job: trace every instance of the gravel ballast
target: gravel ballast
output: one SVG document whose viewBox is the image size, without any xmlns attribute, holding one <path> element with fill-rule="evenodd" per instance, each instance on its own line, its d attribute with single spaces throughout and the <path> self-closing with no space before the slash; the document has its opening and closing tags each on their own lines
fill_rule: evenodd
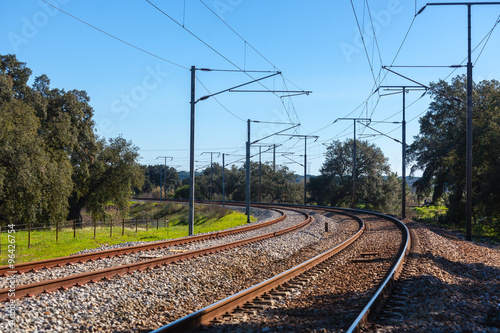
<svg viewBox="0 0 500 333">
<path fill-rule="evenodd" d="M 357 230 L 357 223 L 345 217 L 337 216 L 327 219 L 315 213 L 316 218 L 312 224 L 298 232 L 288 234 L 217 254 L 199 258 L 179 264 L 166 266 L 156 269 L 128 274 L 118 278 L 33 297 L 16 300 L 15 304 L 17 311 L 15 323 L 11 331 L 5 316 L 0 323 L 0 331 L 24 332 L 28 331 L 67 332 L 94 331 L 99 329 L 105 331 L 135 332 L 154 329 L 273 276 L 308 259 L 347 238 Z M 298 224 L 304 219 L 304 215 L 291 211 L 286 211 L 288 223 Z M 325 234 L 324 229 L 325 220 L 329 223 L 331 232 Z M 0 311 L 5 311 L 5 304 L 0 304 Z"/>
<path fill-rule="evenodd" d="M 144 272 L 137 272 L 102 282 L 15 301 L 16 315 L 14 325 L 10 326 L 6 318 L 6 303 L 0 304 L 0 332 L 148 332 L 296 265 L 348 238 L 357 230 L 358 223 L 346 217 L 334 215 L 329 218 L 314 213 L 315 222 L 301 231 L 217 254 Z M 364 326 L 363 332 L 500 332 L 499 328 L 485 325 L 486 312 L 500 303 L 500 249 L 464 240 L 456 235 L 435 227 L 430 228 L 420 223 L 408 221 L 413 240 L 413 247 L 405 269 L 392 294 L 378 314 L 378 318 Z M 294 293 L 295 297 L 282 300 L 279 307 L 297 307 L 294 312 L 279 313 L 277 309 L 268 309 L 267 319 L 251 318 L 232 327 L 233 331 L 246 332 L 294 332 L 303 331 L 330 332 L 343 330 L 330 328 L 323 320 L 327 315 L 345 325 L 359 309 L 357 304 L 346 305 L 351 301 L 341 294 L 345 283 L 339 277 L 343 269 L 313 281 L 336 291 L 336 301 L 321 289 L 307 286 Z M 305 296 L 308 288 L 315 298 L 324 304 L 347 301 L 335 316 L 332 312 L 310 311 L 313 298 Z M 360 273 L 351 269 L 346 269 L 352 276 L 349 280 L 358 281 L 357 287 L 362 287 L 359 281 L 378 278 L 369 276 L 369 271 Z M 306 312 L 312 313 L 310 321 L 314 328 L 301 330 L 299 324 Z M 337 260 L 346 264 L 358 253 L 345 251 Z M 324 223 L 329 222 L 330 232 L 324 233 Z M 290 212 L 290 219 L 304 219 Z M 369 246 L 358 251 L 368 251 L 373 249 Z M 354 289 L 353 293 L 364 291 Z M 380 236 L 387 231 L 381 230 Z"/>
<path fill-rule="evenodd" d="M 294 223 L 284 220 L 273 225 L 248 232 L 206 241 L 193 243 L 154 250 L 139 252 L 111 258 L 104 258 L 96 260 L 73 264 L 61 267 L 55 267 L 47 269 L 42 269 L 36 272 L 27 272 L 23 274 L 14 276 L 17 285 L 34 283 L 47 280 L 108 268 L 146 260 L 145 254 L 150 257 L 156 256 L 157 257 L 171 255 L 181 250 L 192 250 L 204 248 L 268 233 L 290 226 Z M 252 224 L 260 224 L 277 218 L 281 216 L 280 212 L 266 209 L 252 208 L 251 213 L 258 220 Z M 86 249 L 78 252 L 77 254 L 94 252 L 131 246 L 147 243 L 148 242 L 128 242 L 114 245 L 106 245 L 92 249 Z M 9 280 L 5 277 L 0 277 L 0 288 L 6 288 Z M 236 210 L 241 210 L 241 207 L 227 207 Z M 237 229 L 241 227 L 230 228 Z"/>
<path fill-rule="evenodd" d="M 393 295 L 376 320 L 365 327 L 367 332 L 500 332 L 500 328 L 485 324 L 487 312 L 492 309 L 500 310 L 500 248 L 466 241 L 463 237 L 446 230 L 435 227 L 430 228 L 419 222 L 408 222 L 413 240 L 413 248 L 402 276 L 396 285 Z M 397 304 L 397 311 L 391 309 L 392 304 Z"/>
</svg>

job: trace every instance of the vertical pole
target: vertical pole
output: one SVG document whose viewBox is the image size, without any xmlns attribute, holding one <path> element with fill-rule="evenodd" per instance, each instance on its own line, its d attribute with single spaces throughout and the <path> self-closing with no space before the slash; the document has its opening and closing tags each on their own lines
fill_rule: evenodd
<svg viewBox="0 0 500 333">
<path fill-rule="evenodd" d="M 135 231 L 137 234 L 138 230 L 138 219 L 136 216 L 135 221 Z"/>
<path fill-rule="evenodd" d="M 58 241 L 59 236 L 58 238 L 59 227 L 58 229 L 59 225 L 59 223 L 60 222 L 56 221 L 56 242 L 58 242 Z"/>
<path fill-rule="evenodd" d="M 28 250 L 31 246 L 30 247 L 31 232 L 31 223 L 29 223 L 28 226 Z"/>
<path fill-rule="evenodd" d="M 276 172 L 276 144 L 273 144 L 273 172 Z"/>
<path fill-rule="evenodd" d="M 163 167 L 160 163 L 160 201 L 162 201 L 163 191 Z"/>
<path fill-rule="evenodd" d="M 113 219 L 111 217 L 110 222 L 110 239 L 112 236 L 113 223 Z"/>
<path fill-rule="evenodd" d="M 467 74 L 467 119 L 466 162 L 466 218 L 466 240 L 470 241 L 472 239 L 471 234 L 472 211 L 473 207 L 472 202 L 472 151 L 473 129 L 472 91 L 472 73 L 471 50 L 471 4 L 468 4 L 468 51 Z"/>
<path fill-rule="evenodd" d="M 148 217 L 146 217 L 146 231 L 148 231 Z"/>
<path fill-rule="evenodd" d="M 74 237 L 75 239 L 76 237 L 76 219 L 74 219 L 73 222 Z"/>
<path fill-rule="evenodd" d="M 124 236 L 125 221 L 125 220 L 123 217 L 122 224 L 122 236 Z"/>
<path fill-rule="evenodd" d="M 250 119 L 248 119 L 247 122 L 247 134 L 248 136 L 246 146 L 246 207 L 247 223 L 250 223 Z"/>
<path fill-rule="evenodd" d="M 194 159 L 194 144 L 195 136 L 194 138 L 195 124 L 195 82 L 196 78 L 195 73 L 196 68 L 193 65 L 190 70 L 191 70 L 191 95 L 190 126 L 190 167 L 189 190 L 189 236 L 192 236 L 194 231 L 194 207 L 195 185 Z"/>
<path fill-rule="evenodd" d="M 261 199 L 261 146 L 259 146 L 259 175 L 258 192 L 258 200 L 259 202 L 263 201 Z"/>
<path fill-rule="evenodd" d="M 222 183 L 223 201 L 223 207 L 225 207 L 225 155 L 223 152 L 222 157 L 222 162 L 223 166 L 222 173 Z"/>
<path fill-rule="evenodd" d="M 213 153 L 210 153 L 211 157 L 210 172 L 210 186 L 209 197 L 209 201 L 212 201 L 212 197 L 213 179 Z"/>
<path fill-rule="evenodd" d="M 160 220 L 156 219 L 157 224 L 156 225 L 157 229 L 156 227 L 157 231 L 159 228 L 159 221 Z"/>
<path fill-rule="evenodd" d="M 307 137 L 304 137 L 305 144 L 304 157 L 304 205 L 307 205 L 307 191 L 306 187 L 307 181 Z"/>
<path fill-rule="evenodd" d="M 406 131 L 405 108 L 405 101 L 406 87 L 402 87 L 403 89 L 402 93 L 403 97 L 403 108 L 402 131 L 402 210 L 401 215 L 403 219 L 406 218 Z"/>
<path fill-rule="evenodd" d="M 165 156 L 164 165 L 164 196 L 166 200 L 166 193 L 167 177 L 167 171 L 166 162 L 166 158 Z"/>
<path fill-rule="evenodd" d="M 92 218 L 94 230 L 94 239 L 96 239 L 96 221 L 93 219 Z"/>
<path fill-rule="evenodd" d="M 356 160 L 356 119 L 354 119 L 354 133 L 353 152 L 353 172 L 352 170 L 353 178 L 353 196 L 352 209 L 355 209 L 356 207 Z"/>
<path fill-rule="evenodd" d="M 1 253 L 1 225 L 0 227 L 0 255 Z"/>
</svg>

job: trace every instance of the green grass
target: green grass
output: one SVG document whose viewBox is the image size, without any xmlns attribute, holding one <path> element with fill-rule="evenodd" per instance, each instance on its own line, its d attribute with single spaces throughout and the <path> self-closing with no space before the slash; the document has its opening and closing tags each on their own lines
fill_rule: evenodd
<svg viewBox="0 0 500 333">
<path fill-rule="evenodd" d="M 416 220 L 418 221 L 435 223 L 438 222 L 439 217 L 446 214 L 447 210 L 448 209 L 444 206 L 430 206 L 426 207 L 415 207 L 414 209 L 416 213 Z"/>
<path fill-rule="evenodd" d="M 91 249 L 106 244 L 111 245 L 125 242 L 138 241 L 154 241 L 188 236 L 188 227 L 184 214 L 180 210 L 168 216 L 169 222 L 169 228 L 164 227 L 164 223 L 161 219 L 157 230 L 155 221 L 150 221 L 148 232 L 143 224 L 139 226 L 136 234 L 134 223 L 127 223 L 122 237 L 122 225 L 118 222 L 113 228 L 113 234 L 111 238 L 109 225 L 96 227 L 96 236 L 94 240 L 94 227 L 76 228 L 76 238 L 73 238 L 73 229 L 64 229 L 59 231 L 59 239 L 57 243 L 55 229 L 31 232 L 31 248 L 28 250 L 28 231 L 16 231 L 15 236 L 15 262 L 22 262 L 45 259 L 69 255 L 84 249 Z M 228 211 L 221 217 L 216 214 L 210 214 L 210 209 L 200 209 L 200 213 L 195 216 L 195 234 L 221 230 L 245 224 L 247 216 L 242 213 Z M 8 255 L 7 245 L 9 237 L 5 231 L 7 227 L 4 227 L 1 236 L 2 252 L 0 256 L 0 265 L 7 265 Z M 252 216 L 251 221 L 256 221 Z"/>
</svg>

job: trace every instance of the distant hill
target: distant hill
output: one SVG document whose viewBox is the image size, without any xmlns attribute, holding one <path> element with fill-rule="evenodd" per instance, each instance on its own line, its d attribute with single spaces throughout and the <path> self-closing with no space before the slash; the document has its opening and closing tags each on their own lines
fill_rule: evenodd
<svg viewBox="0 0 500 333">
<path fill-rule="evenodd" d="M 180 178 L 181 181 L 185 180 L 183 179 L 188 179 L 189 177 L 189 172 L 187 171 L 179 171 L 178 174 Z M 200 172 L 195 172 L 195 177 L 198 176 L 202 175 L 202 173 Z"/>
</svg>

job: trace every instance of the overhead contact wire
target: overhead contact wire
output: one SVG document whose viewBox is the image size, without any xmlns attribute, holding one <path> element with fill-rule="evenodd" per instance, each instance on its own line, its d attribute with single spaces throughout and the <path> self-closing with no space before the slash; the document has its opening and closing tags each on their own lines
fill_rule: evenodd
<svg viewBox="0 0 500 333">
<path fill-rule="evenodd" d="M 45 0 L 41 0 L 41 1 L 54 8 L 78 21 L 112 38 L 121 42 L 142 52 L 152 56 L 166 62 L 176 66 L 184 69 L 189 70 L 189 68 L 181 65 L 150 52 L 143 49 L 139 47 L 109 33 L 83 20 L 53 5 Z"/>
</svg>

